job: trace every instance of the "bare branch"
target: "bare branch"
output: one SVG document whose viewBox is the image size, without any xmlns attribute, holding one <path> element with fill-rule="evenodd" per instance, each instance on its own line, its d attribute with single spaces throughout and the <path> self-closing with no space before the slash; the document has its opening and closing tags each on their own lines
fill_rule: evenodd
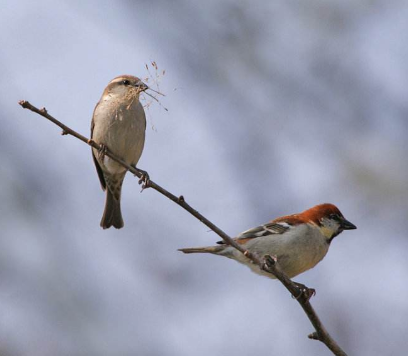
<svg viewBox="0 0 408 356">
<path fill-rule="evenodd" d="M 185 200 L 184 196 L 176 196 L 149 179 L 145 181 L 145 188 L 152 188 L 165 196 L 183 208 L 221 237 L 226 243 L 232 246 L 241 252 L 254 263 L 258 265 L 262 269 L 274 275 L 286 288 L 301 306 L 315 329 L 313 333 L 308 336 L 311 339 L 318 340 L 325 344 L 336 356 L 348 356 L 329 334 L 322 323 L 309 301 L 310 297 L 314 294 L 314 290 L 309 289 L 294 282 L 282 271 L 276 258 L 267 255 L 261 257 L 245 249 L 222 230 L 189 205 Z M 22 100 L 19 103 L 23 108 L 28 109 L 46 118 L 61 128 L 63 135 L 72 135 L 95 149 L 100 149 L 99 144 L 83 136 L 49 115 L 45 108 L 39 109 L 30 104 L 28 101 Z M 108 150 L 105 154 L 126 168 L 136 176 L 140 178 L 145 177 L 145 172 L 138 170 L 136 167 L 132 167 Z M 309 291 L 313 291 L 311 295 Z"/>
</svg>

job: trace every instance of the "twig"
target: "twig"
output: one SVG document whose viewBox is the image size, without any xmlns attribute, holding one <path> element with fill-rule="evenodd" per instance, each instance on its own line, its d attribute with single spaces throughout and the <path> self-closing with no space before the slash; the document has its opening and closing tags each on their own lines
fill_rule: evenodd
<svg viewBox="0 0 408 356">
<path fill-rule="evenodd" d="M 146 92 L 143 93 L 149 96 L 155 100 L 165 111 L 168 111 L 168 109 L 162 105 L 160 101 L 154 96 Z M 156 91 L 155 91 L 150 88 L 148 89 L 151 90 L 155 92 L 164 96 L 165 95 L 160 93 Z"/>
<path fill-rule="evenodd" d="M 174 195 L 165 189 L 149 179 L 146 184 L 146 188 L 150 187 L 162 194 L 186 210 L 217 234 L 228 244 L 232 246 L 241 252 L 254 263 L 258 265 L 262 269 L 274 275 L 286 288 L 293 296 L 297 296 L 296 299 L 303 309 L 315 329 L 313 333 L 308 336 L 311 339 L 319 340 L 323 343 L 337 356 L 348 356 L 329 334 L 320 320 L 318 316 L 309 302 L 310 296 L 288 277 L 281 269 L 277 261 L 270 256 L 262 256 L 262 258 L 256 254 L 250 252 L 237 243 L 228 235 L 187 203 L 182 195 L 178 197 Z M 19 103 L 23 108 L 28 109 L 46 118 L 61 128 L 63 136 L 69 134 L 79 139 L 94 148 L 100 149 L 100 146 L 92 140 L 86 138 L 54 118 L 49 114 L 45 108 L 39 109 L 30 104 L 28 101 L 22 100 Z M 105 154 L 115 161 L 122 165 L 139 178 L 143 177 L 144 173 L 133 167 L 114 155 L 108 150 Z"/>
<path fill-rule="evenodd" d="M 166 96 L 166 95 L 160 92 L 155 90 L 150 87 L 148 89 L 164 97 Z"/>
</svg>

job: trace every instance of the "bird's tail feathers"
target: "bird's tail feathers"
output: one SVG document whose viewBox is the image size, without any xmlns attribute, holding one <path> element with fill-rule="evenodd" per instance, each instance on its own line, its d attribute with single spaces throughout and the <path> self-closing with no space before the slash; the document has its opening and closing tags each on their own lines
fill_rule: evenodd
<svg viewBox="0 0 408 356">
<path fill-rule="evenodd" d="M 113 226 L 118 229 L 123 228 L 124 224 L 121 212 L 120 200 L 115 199 L 109 188 L 106 191 L 106 198 L 105 209 L 101 221 L 100 226 L 104 229 L 111 228 L 109 227 Z"/>
<path fill-rule="evenodd" d="M 186 254 L 197 253 L 205 253 L 218 254 L 225 249 L 225 246 L 211 246 L 207 247 L 203 247 L 187 248 L 178 249 L 178 251 L 180 251 Z"/>
</svg>

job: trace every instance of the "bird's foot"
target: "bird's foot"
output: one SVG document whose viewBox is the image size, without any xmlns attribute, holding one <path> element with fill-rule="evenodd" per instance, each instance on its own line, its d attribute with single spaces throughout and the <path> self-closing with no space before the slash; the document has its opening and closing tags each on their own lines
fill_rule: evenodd
<svg viewBox="0 0 408 356">
<path fill-rule="evenodd" d="M 303 297 L 308 301 L 314 296 L 316 295 L 316 290 L 312 288 L 309 288 L 303 284 L 295 282 L 292 282 L 298 287 L 299 291 L 299 293 L 297 296 L 293 296 L 292 294 L 292 297 L 298 300 L 299 298 Z"/>
<path fill-rule="evenodd" d="M 108 150 L 107 146 L 103 144 L 99 144 L 100 147 L 98 151 L 98 156 L 99 160 L 103 162 L 105 156 L 108 151 Z"/>
<path fill-rule="evenodd" d="M 141 175 L 140 180 L 139 178 L 138 184 L 141 185 L 142 188 L 141 193 L 144 189 L 149 188 L 150 178 L 148 172 L 138 168 L 134 165 L 135 166 L 131 166 L 138 171 Z"/>
<path fill-rule="evenodd" d="M 268 268 L 274 266 L 277 262 L 278 261 L 277 256 L 273 255 L 264 255 L 264 263 L 262 267 L 262 269 L 268 271 Z"/>
</svg>

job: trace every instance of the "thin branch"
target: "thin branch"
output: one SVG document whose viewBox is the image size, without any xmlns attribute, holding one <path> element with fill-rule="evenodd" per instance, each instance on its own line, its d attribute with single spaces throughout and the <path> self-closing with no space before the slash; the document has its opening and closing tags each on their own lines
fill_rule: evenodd
<svg viewBox="0 0 408 356">
<path fill-rule="evenodd" d="M 241 252 L 254 263 L 258 265 L 262 269 L 274 275 L 286 288 L 290 292 L 292 296 L 297 296 L 296 299 L 301 306 L 308 317 L 315 330 L 308 338 L 318 340 L 324 343 L 336 356 L 348 356 L 330 335 L 325 328 L 309 301 L 311 295 L 305 292 L 310 289 L 300 287 L 289 278 L 282 270 L 276 260 L 270 256 L 260 256 L 245 249 L 237 243 L 228 235 L 187 203 L 182 195 L 178 197 L 168 191 L 150 179 L 145 183 L 145 188 L 152 188 L 165 196 L 183 208 L 199 220 L 217 234 L 228 244 L 232 246 Z M 101 147 L 95 142 L 83 136 L 49 115 L 45 108 L 39 109 L 30 104 L 28 101 L 22 100 L 19 103 L 23 108 L 28 109 L 46 118 L 61 128 L 63 135 L 71 135 L 77 138 L 92 147 L 99 150 Z M 108 150 L 105 154 L 115 161 L 122 165 L 139 178 L 144 178 L 144 173 L 135 167 L 129 165 Z"/>
</svg>

